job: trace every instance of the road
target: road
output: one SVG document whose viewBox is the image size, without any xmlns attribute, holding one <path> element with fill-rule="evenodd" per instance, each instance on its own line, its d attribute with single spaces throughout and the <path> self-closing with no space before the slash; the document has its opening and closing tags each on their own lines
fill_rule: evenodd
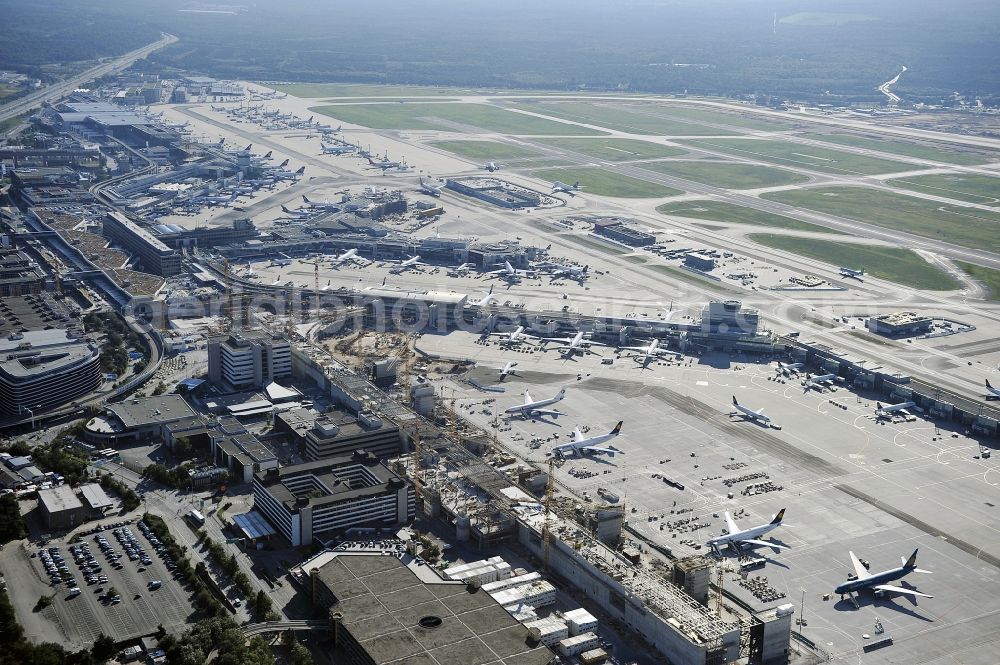
<svg viewBox="0 0 1000 665">
<path fill-rule="evenodd" d="M 44 103 L 58 100 L 76 89 L 93 80 L 125 69 L 137 61 L 162 48 L 178 41 L 178 37 L 164 33 L 160 40 L 98 65 L 66 80 L 43 88 L 35 92 L 0 107 L 0 122 L 18 116 L 40 106 Z"/>
</svg>

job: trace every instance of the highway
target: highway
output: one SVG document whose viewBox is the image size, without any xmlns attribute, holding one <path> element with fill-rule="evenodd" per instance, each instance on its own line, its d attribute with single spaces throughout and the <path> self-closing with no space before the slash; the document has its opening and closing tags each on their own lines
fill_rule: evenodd
<svg viewBox="0 0 1000 665">
<path fill-rule="evenodd" d="M 162 48 L 178 41 L 176 36 L 163 34 L 162 38 L 156 42 L 147 45 L 116 58 L 102 63 L 66 80 L 45 87 L 24 97 L 20 98 L 0 107 L 0 122 L 7 120 L 32 110 L 47 102 L 52 102 L 62 98 L 74 90 L 93 80 L 125 69 L 137 61 Z"/>
</svg>

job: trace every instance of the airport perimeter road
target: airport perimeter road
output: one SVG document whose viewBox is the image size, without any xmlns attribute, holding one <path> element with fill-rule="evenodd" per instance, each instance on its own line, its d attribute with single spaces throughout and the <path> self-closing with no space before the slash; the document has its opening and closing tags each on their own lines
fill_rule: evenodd
<svg viewBox="0 0 1000 665">
<path fill-rule="evenodd" d="M 161 39 L 114 59 L 109 60 L 68 79 L 43 88 L 31 94 L 0 107 L 0 122 L 27 112 L 46 102 L 50 102 L 61 98 L 77 88 L 95 79 L 123 70 L 135 62 L 162 48 L 178 41 L 178 37 L 164 33 Z"/>
</svg>

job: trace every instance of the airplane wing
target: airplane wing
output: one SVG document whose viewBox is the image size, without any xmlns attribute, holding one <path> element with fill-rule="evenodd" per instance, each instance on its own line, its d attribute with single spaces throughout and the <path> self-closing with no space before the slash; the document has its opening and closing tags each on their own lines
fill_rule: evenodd
<svg viewBox="0 0 1000 665">
<path fill-rule="evenodd" d="M 915 590 L 897 586 L 889 585 L 877 585 L 871 588 L 881 591 L 902 594 L 916 597 L 933 598 L 931 595 L 919 592 Z"/>
<path fill-rule="evenodd" d="M 534 409 L 531 413 L 543 416 L 558 416 L 565 415 L 564 413 L 556 410 Z"/>
<path fill-rule="evenodd" d="M 729 535 L 738 532 L 739 530 L 735 522 L 728 511 L 724 513 L 728 531 Z"/>
<path fill-rule="evenodd" d="M 780 550 L 783 549 L 791 549 L 787 546 L 779 545 L 773 542 L 757 540 L 749 539 L 739 541 L 742 543 L 752 544 L 754 545 L 768 547 Z"/>
<path fill-rule="evenodd" d="M 863 579 L 871 576 L 867 569 L 863 566 L 859 560 L 852 551 L 849 551 L 849 555 L 856 574 L 859 579 Z"/>
<path fill-rule="evenodd" d="M 583 435 L 580 431 L 579 428 L 575 428 L 573 432 L 574 441 L 577 442 L 583 441 L 585 437 Z"/>
<path fill-rule="evenodd" d="M 605 448 L 594 446 L 587 446 L 581 449 L 589 452 L 593 452 L 604 453 L 612 456 L 616 454 L 623 454 L 623 452 L 619 450 L 611 448 Z"/>
</svg>

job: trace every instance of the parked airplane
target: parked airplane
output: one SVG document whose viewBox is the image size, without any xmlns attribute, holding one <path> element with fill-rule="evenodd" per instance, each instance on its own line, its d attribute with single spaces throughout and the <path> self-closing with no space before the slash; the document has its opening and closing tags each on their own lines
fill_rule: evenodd
<svg viewBox="0 0 1000 665">
<path fill-rule="evenodd" d="M 227 207 L 232 202 L 236 200 L 238 193 L 234 192 L 233 194 L 228 196 L 222 195 L 205 195 L 193 197 L 190 201 L 192 204 L 213 206 L 218 205 L 223 205 Z"/>
<path fill-rule="evenodd" d="M 507 376 L 516 374 L 516 367 L 518 363 L 514 361 L 512 361 L 505 364 L 502 368 L 498 368 L 500 372 L 500 379 L 501 383 Z"/>
<path fill-rule="evenodd" d="M 522 277 L 526 277 L 532 274 L 527 271 L 514 268 L 509 261 L 505 261 L 502 268 L 494 270 L 488 271 L 484 274 L 500 278 L 512 283 L 519 282 Z"/>
<path fill-rule="evenodd" d="M 342 130 L 342 125 L 338 125 L 338 128 L 333 128 L 329 125 L 323 124 L 316 124 L 315 126 L 318 131 L 324 135 L 340 133 Z"/>
<path fill-rule="evenodd" d="M 986 399 L 1000 398 L 1000 389 L 997 388 L 991 385 L 987 378 L 985 381 L 985 387 L 989 394 L 985 395 Z"/>
<path fill-rule="evenodd" d="M 856 279 L 863 282 L 864 280 L 864 269 L 857 270 L 846 267 L 840 267 L 839 270 L 841 275 L 844 277 Z"/>
<path fill-rule="evenodd" d="M 527 335 L 524 332 L 525 328 L 522 326 L 518 326 L 515 330 L 507 332 L 498 333 L 496 332 L 490 334 L 494 336 L 499 336 L 502 338 L 497 342 L 503 346 L 511 346 L 520 344 L 523 341 L 527 339 Z"/>
<path fill-rule="evenodd" d="M 776 550 L 788 549 L 788 546 L 777 544 L 773 542 L 760 540 L 758 538 L 763 535 L 782 525 L 785 509 L 783 508 L 773 517 L 770 522 L 746 529 L 740 530 L 728 511 L 724 513 L 727 525 L 727 533 L 709 540 L 707 544 L 717 553 L 721 553 L 721 549 L 727 546 L 738 552 L 744 544 L 751 545 L 770 547 Z"/>
<path fill-rule="evenodd" d="M 561 277 L 575 280 L 581 282 L 588 277 L 589 265 L 585 265 L 583 266 L 569 266 L 556 268 L 553 272 L 550 273 L 550 282 Z"/>
<path fill-rule="evenodd" d="M 584 333 L 581 331 L 576 333 L 573 337 L 553 338 L 542 338 L 542 343 L 543 347 L 550 342 L 565 345 L 565 348 L 561 349 L 564 359 L 574 355 L 578 352 L 583 353 L 592 353 L 596 355 L 596 352 L 591 351 L 589 347 L 596 342 L 584 340 Z"/>
<path fill-rule="evenodd" d="M 415 255 L 402 262 L 390 269 L 390 273 L 395 274 L 399 274 L 410 269 L 419 270 L 421 265 L 426 265 L 420 262 L 420 255 Z"/>
<path fill-rule="evenodd" d="M 493 295 L 493 286 L 491 286 L 490 289 L 483 297 L 476 300 L 468 303 L 469 305 L 478 306 L 485 306 L 489 305 L 492 301 L 497 299 L 497 296 Z"/>
<path fill-rule="evenodd" d="M 302 198 L 305 205 L 312 209 L 336 211 L 340 209 L 341 205 L 342 204 L 328 200 L 320 201 L 314 201 L 303 195 Z"/>
<path fill-rule="evenodd" d="M 332 145 L 334 146 L 321 145 L 322 154 L 327 154 L 340 155 L 352 153 L 356 151 L 356 146 L 350 145 Z"/>
<path fill-rule="evenodd" d="M 739 403 L 736 397 L 732 396 L 732 404 L 736 410 L 746 418 L 765 423 L 769 423 L 771 419 L 763 413 L 763 408 L 755 411 Z"/>
<path fill-rule="evenodd" d="M 831 373 L 812 376 L 807 374 L 805 381 L 802 383 L 805 390 L 812 388 L 818 390 L 828 385 L 837 378 L 837 374 Z"/>
<path fill-rule="evenodd" d="M 292 259 L 286 255 L 279 252 L 279 253 L 282 258 L 271 259 L 270 265 L 274 267 L 281 267 L 290 265 L 292 263 Z"/>
<path fill-rule="evenodd" d="M 268 171 L 268 175 L 273 178 L 281 180 L 296 180 L 304 174 L 305 170 L 305 166 L 301 166 L 297 171 L 277 170 Z"/>
<path fill-rule="evenodd" d="M 388 170 L 408 170 L 410 167 L 403 162 L 391 161 L 386 158 L 376 162 L 369 156 L 366 158 L 371 166 L 371 168 L 377 168 L 382 170 L 383 174 Z"/>
<path fill-rule="evenodd" d="M 903 566 L 874 574 L 871 574 L 859 560 L 853 552 L 848 552 L 856 575 L 849 577 L 848 581 L 837 586 L 835 590 L 842 597 L 847 594 L 856 603 L 855 593 L 865 589 L 870 589 L 875 592 L 904 594 L 916 597 L 933 598 L 933 596 L 909 588 L 887 584 L 889 582 L 901 579 L 910 573 L 918 573 L 929 574 L 933 571 L 924 570 L 916 567 L 916 558 L 918 550 L 914 550 L 908 559 L 901 559 Z"/>
<path fill-rule="evenodd" d="M 530 418 L 538 416 L 554 416 L 565 415 L 560 412 L 553 410 L 548 410 L 544 408 L 560 401 L 565 397 L 566 389 L 564 386 L 554 397 L 537 401 L 533 401 L 528 391 L 524 391 L 524 400 L 523 404 L 506 409 L 503 413 L 507 414 Z"/>
<path fill-rule="evenodd" d="M 579 182 L 577 182 L 573 185 L 569 185 L 560 181 L 555 181 L 552 185 L 552 193 L 566 193 L 571 196 L 575 196 L 575 192 L 581 189 Z"/>
<path fill-rule="evenodd" d="M 366 264 L 368 261 L 359 256 L 357 248 L 353 248 L 346 251 L 337 256 L 330 259 L 332 267 L 336 267 L 348 262 L 352 261 Z"/>
<path fill-rule="evenodd" d="M 803 363 L 783 363 L 779 361 L 778 363 L 776 372 L 788 376 L 798 374 L 798 370 L 803 367 Z"/>
<path fill-rule="evenodd" d="M 425 183 L 421 176 L 420 181 L 420 185 L 421 189 L 424 193 L 434 197 L 440 197 L 442 192 L 443 188 L 442 186 L 435 186 L 429 183 Z"/>
<path fill-rule="evenodd" d="M 288 217 L 292 219 L 301 220 L 309 219 L 312 215 L 311 213 L 302 211 L 293 211 L 289 209 L 284 205 L 282 205 L 281 208 L 286 217 Z"/>
<path fill-rule="evenodd" d="M 671 352 L 667 350 L 658 348 L 659 343 L 659 339 L 653 339 L 648 346 L 634 346 L 622 347 L 622 351 L 630 355 L 641 356 L 642 367 L 646 367 L 651 360 L 659 358 Z"/>
<path fill-rule="evenodd" d="M 624 421 L 618 421 L 615 427 L 608 433 L 592 437 L 585 437 L 578 428 L 574 428 L 572 442 L 555 446 L 551 450 L 551 454 L 562 456 L 570 453 L 581 456 L 588 454 L 606 454 L 612 457 L 616 454 L 625 454 L 621 451 L 612 447 L 601 447 L 602 444 L 617 437 L 620 433 Z"/>
<path fill-rule="evenodd" d="M 884 406 L 879 402 L 876 403 L 876 416 L 882 418 L 891 417 L 891 413 L 899 412 L 906 414 L 906 410 L 915 406 L 914 401 L 907 401 L 905 402 Z"/>
</svg>

